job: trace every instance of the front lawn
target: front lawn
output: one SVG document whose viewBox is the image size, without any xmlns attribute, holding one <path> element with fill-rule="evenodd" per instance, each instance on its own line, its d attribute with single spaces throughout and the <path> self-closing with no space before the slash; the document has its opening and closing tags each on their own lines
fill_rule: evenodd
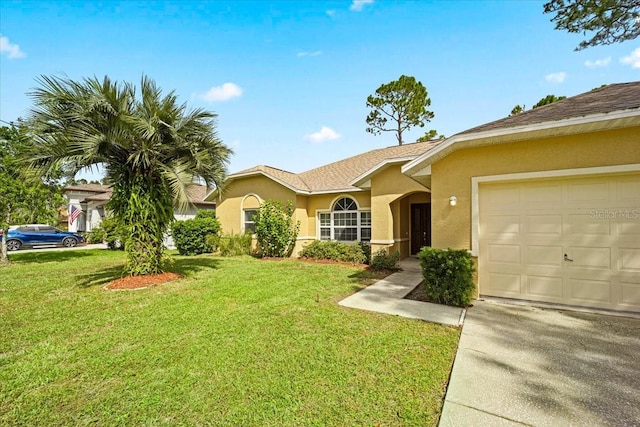
<svg viewBox="0 0 640 427">
<path fill-rule="evenodd" d="M 287 261 L 264 261 L 251 258 L 176 257 L 169 270 L 185 275 L 184 279 L 138 291 L 106 291 L 101 286 L 118 277 L 124 262 L 123 253 L 95 250 L 11 254 L 12 265 L 0 268 L 0 425 L 117 425 L 316 426 L 436 425 L 459 336 L 459 330 L 419 321 L 343 308 L 336 303 L 359 288 L 368 275 L 356 267 Z"/>
</svg>

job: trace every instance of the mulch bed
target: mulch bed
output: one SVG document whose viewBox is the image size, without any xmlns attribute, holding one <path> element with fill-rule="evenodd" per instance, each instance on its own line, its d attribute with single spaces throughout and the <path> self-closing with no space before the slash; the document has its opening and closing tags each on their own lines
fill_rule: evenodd
<svg viewBox="0 0 640 427">
<path fill-rule="evenodd" d="M 428 297 L 424 291 L 424 287 L 422 283 L 421 283 L 413 289 L 410 293 L 406 295 L 403 299 L 405 299 L 424 302 L 431 302 Z"/>
<path fill-rule="evenodd" d="M 141 289 L 153 286 L 161 285 L 182 278 L 182 276 L 178 274 L 169 272 L 165 272 L 165 273 L 149 275 L 133 276 L 125 276 L 115 280 L 106 285 L 104 289 L 113 290 L 128 290 Z"/>
</svg>

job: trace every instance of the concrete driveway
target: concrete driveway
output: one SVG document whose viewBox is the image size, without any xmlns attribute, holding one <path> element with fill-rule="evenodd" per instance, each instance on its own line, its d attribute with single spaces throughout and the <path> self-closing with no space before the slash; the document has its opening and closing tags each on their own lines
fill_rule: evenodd
<svg viewBox="0 0 640 427">
<path fill-rule="evenodd" d="M 555 426 L 615 426 L 640 426 L 640 319 L 512 305 L 487 301 L 475 301 L 473 307 L 468 310 L 439 426 L 508 426 L 512 425 Z"/>
<path fill-rule="evenodd" d="M 8 252 L 9 255 L 13 254 L 24 253 L 42 252 L 51 251 L 68 251 L 77 250 L 100 249 L 107 249 L 107 244 L 80 244 L 80 245 L 70 248 L 60 246 L 50 245 L 39 245 L 32 248 L 26 249 L 21 249 L 17 251 Z"/>
</svg>

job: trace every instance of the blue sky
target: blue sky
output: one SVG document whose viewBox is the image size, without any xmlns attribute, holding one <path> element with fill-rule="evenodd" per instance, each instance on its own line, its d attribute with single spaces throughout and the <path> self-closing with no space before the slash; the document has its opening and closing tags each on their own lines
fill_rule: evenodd
<svg viewBox="0 0 640 427">
<path fill-rule="evenodd" d="M 435 118 L 423 128 L 405 133 L 404 141 L 413 141 L 432 128 L 448 136 L 469 128 L 507 116 L 516 104 L 532 105 L 548 94 L 571 96 L 608 83 L 640 80 L 640 40 L 574 51 L 582 36 L 554 30 L 549 15 L 543 15 L 543 1 L 394 1 L 372 0 L 320 1 L 92 1 L 0 1 L 0 121 L 9 122 L 25 115 L 31 103 L 27 93 L 35 86 L 38 75 L 65 75 L 74 79 L 108 75 L 113 79 L 137 83 L 143 73 L 154 79 L 165 91 L 174 90 L 190 107 L 203 107 L 218 114 L 219 137 L 235 151 L 229 167 L 231 173 L 262 163 L 297 173 L 368 150 L 397 144 L 393 132 L 375 136 L 365 132 L 366 97 L 382 84 L 396 79 L 403 74 L 413 76 L 427 86 Z"/>
</svg>

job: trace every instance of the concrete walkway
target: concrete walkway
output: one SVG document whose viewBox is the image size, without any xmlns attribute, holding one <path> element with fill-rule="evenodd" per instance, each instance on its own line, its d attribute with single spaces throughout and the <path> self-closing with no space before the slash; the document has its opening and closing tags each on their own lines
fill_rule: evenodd
<svg viewBox="0 0 640 427">
<path fill-rule="evenodd" d="M 427 321 L 447 325 L 457 326 L 461 325 L 464 318 L 465 309 L 442 305 L 402 299 L 423 281 L 419 260 L 415 258 L 406 258 L 400 262 L 401 270 L 350 296 L 339 302 L 341 306 L 411 318 L 421 319 Z"/>
<path fill-rule="evenodd" d="M 515 305 L 492 301 L 475 301 L 467 311 L 439 425 L 443 427 L 456 426 L 640 426 L 640 319 L 624 317 Z"/>
</svg>

